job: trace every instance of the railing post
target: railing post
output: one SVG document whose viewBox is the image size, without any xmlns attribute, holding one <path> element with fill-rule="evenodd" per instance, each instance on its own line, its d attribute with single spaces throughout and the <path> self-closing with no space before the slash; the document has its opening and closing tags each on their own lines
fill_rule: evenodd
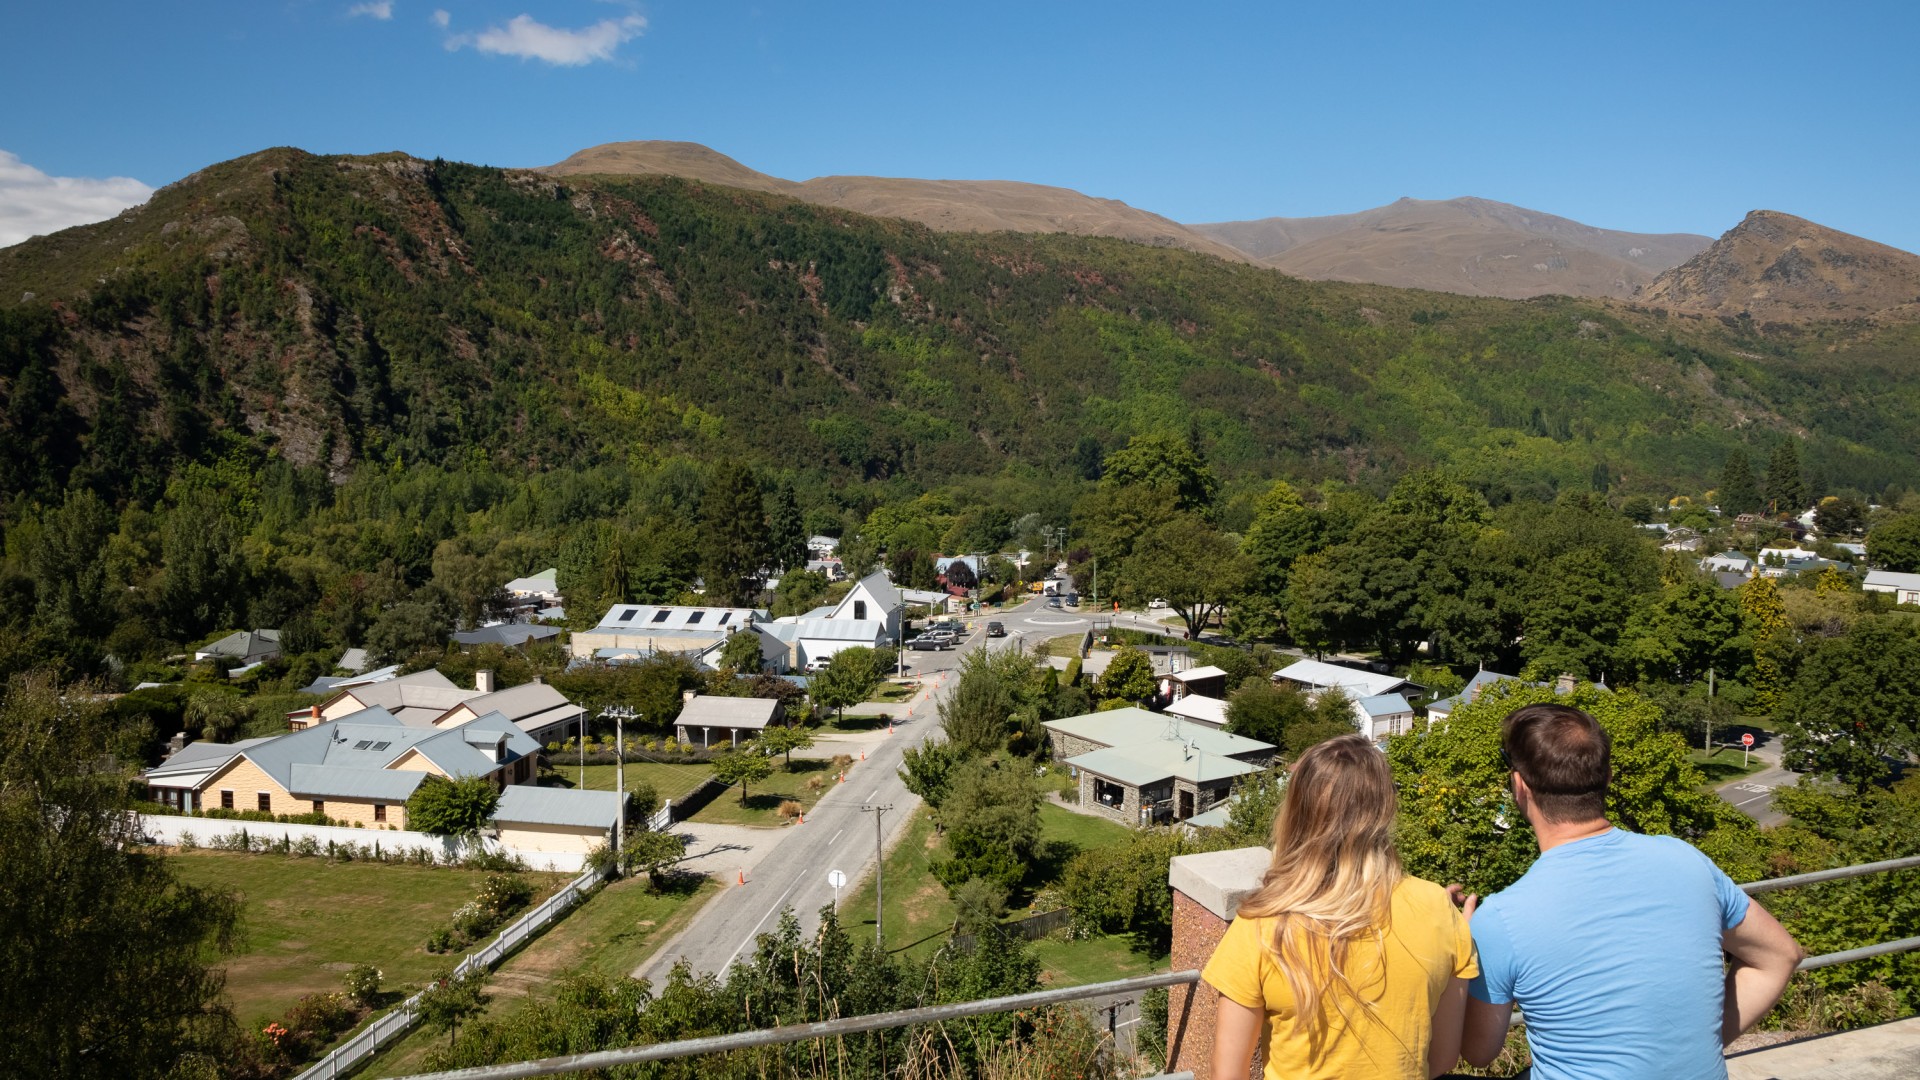
<svg viewBox="0 0 1920 1080">
<path fill-rule="evenodd" d="M 1270 862 L 1270 854 L 1265 848 L 1254 847 L 1179 856 L 1170 861 L 1169 882 L 1173 892 L 1173 939 L 1169 966 L 1174 970 L 1203 968 L 1225 933 L 1242 899 L 1257 887 Z M 1210 1076 L 1217 1005 L 1217 992 L 1202 982 L 1169 989 L 1167 1048 L 1167 1071 L 1189 1070 L 1196 1076 Z M 1256 1053 L 1251 1075 L 1259 1076 L 1263 1068 L 1262 1054 Z"/>
</svg>

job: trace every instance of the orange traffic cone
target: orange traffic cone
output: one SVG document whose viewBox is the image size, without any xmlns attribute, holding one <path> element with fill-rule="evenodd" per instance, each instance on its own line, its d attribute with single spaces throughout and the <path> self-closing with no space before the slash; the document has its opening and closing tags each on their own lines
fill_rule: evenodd
<svg viewBox="0 0 1920 1080">
<path fill-rule="evenodd" d="M 738 885 L 743 886 L 746 884 L 744 877 L 744 869 L 740 869 L 738 876 Z"/>
<path fill-rule="evenodd" d="M 863 749 L 860 755 L 860 760 L 862 761 L 866 760 L 866 756 Z"/>
<path fill-rule="evenodd" d="M 844 772 L 841 772 L 838 776 L 838 782 L 844 784 L 845 780 Z"/>
<path fill-rule="evenodd" d="M 888 728 L 888 734 L 890 735 L 894 733 L 894 727 L 893 723 L 890 718 Z"/>
<path fill-rule="evenodd" d="M 804 812 L 797 814 L 797 824 L 804 824 Z"/>
</svg>

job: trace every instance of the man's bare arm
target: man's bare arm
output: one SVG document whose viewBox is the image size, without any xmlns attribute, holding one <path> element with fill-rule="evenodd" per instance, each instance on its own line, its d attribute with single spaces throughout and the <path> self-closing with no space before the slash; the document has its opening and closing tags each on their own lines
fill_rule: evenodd
<svg viewBox="0 0 1920 1080">
<path fill-rule="evenodd" d="M 1496 1005 L 1480 1001 L 1469 994 L 1466 1003 L 1465 1022 L 1461 1045 L 1461 1055 L 1476 1068 L 1484 1068 L 1498 1056 L 1504 1048 L 1514 1006 L 1512 1002 Z"/>
<path fill-rule="evenodd" d="M 1778 921 L 1756 901 L 1750 904 L 1742 923 L 1723 933 L 1723 949 L 1733 960 L 1726 975 L 1722 1037 L 1724 1046 L 1757 1023 L 1780 998 L 1804 951 Z"/>
</svg>

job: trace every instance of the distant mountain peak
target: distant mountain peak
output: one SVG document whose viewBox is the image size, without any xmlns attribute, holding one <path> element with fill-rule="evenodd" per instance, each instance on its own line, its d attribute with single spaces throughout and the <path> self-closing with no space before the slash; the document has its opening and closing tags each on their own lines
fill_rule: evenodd
<svg viewBox="0 0 1920 1080">
<path fill-rule="evenodd" d="M 1760 322 L 1861 318 L 1920 312 L 1920 256 L 1836 230 L 1785 212 L 1757 208 L 1697 256 L 1661 274 L 1634 298 L 1642 304 L 1693 314 L 1748 316 Z"/>
</svg>

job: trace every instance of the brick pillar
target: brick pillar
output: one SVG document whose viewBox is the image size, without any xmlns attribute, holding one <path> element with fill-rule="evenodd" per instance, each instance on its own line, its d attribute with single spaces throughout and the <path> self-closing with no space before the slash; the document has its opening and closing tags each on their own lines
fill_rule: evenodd
<svg viewBox="0 0 1920 1080">
<path fill-rule="evenodd" d="M 1253 847 L 1180 856 L 1171 860 L 1169 881 L 1173 894 L 1173 928 L 1170 970 L 1202 969 L 1223 936 L 1241 900 L 1257 888 L 1271 858 L 1266 848 Z M 1217 992 L 1202 982 L 1169 989 L 1168 1072 L 1191 1070 L 1198 1080 L 1210 1078 Z M 1256 1053 L 1251 1075 L 1260 1076 L 1263 1055 Z"/>
</svg>

